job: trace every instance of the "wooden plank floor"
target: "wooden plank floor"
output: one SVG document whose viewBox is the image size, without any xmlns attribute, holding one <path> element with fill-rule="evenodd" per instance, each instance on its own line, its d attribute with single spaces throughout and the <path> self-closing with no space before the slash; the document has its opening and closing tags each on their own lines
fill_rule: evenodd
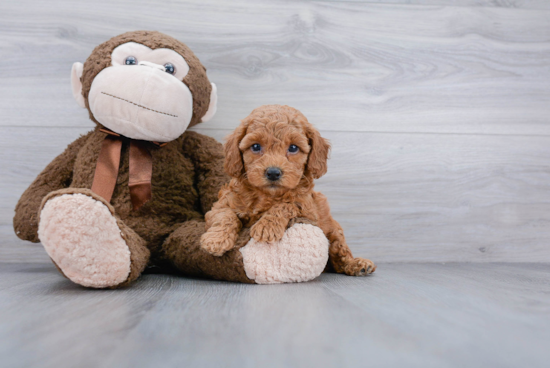
<svg viewBox="0 0 550 368">
<path fill-rule="evenodd" d="M 62 277 L 51 264 L 0 264 L 0 367 L 192 367 L 462 367 L 547 367 L 550 359 L 550 264 L 452 264 L 382 264 L 372 277 L 356 278 L 326 273 L 310 283 L 277 285 L 247 285 L 162 275 L 146 275 L 129 288 L 122 290 L 90 290 L 74 285 Z"/>
</svg>

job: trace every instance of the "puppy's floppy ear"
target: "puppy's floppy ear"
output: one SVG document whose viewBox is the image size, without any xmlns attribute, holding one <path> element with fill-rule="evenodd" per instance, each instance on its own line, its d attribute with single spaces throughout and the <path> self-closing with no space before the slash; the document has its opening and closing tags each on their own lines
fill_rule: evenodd
<svg viewBox="0 0 550 368">
<path fill-rule="evenodd" d="M 234 132 L 226 138 L 226 142 L 224 146 L 225 153 L 224 170 L 229 176 L 237 178 L 244 174 L 245 170 L 241 152 L 239 148 L 239 144 L 246 134 L 249 122 L 248 119 L 244 119 Z"/>
<path fill-rule="evenodd" d="M 320 133 L 310 124 L 308 123 L 306 127 L 306 135 L 308 138 L 311 149 L 310 150 L 306 167 L 306 173 L 308 173 L 315 179 L 317 179 L 324 175 L 327 171 L 327 161 L 330 150 L 330 144 L 328 140 L 321 137 Z"/>
</svg>

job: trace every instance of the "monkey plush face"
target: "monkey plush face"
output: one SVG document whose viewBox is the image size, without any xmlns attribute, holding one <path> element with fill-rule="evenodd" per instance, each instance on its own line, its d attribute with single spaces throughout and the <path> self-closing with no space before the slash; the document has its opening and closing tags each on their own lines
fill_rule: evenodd
<svg viewBox="0 0 550 368">
<path fill-rule="evenodd" d="M 188 127 L 209 119 L 214 115 L 216 108 L 216 87 L 208 81 L 206 70 L 188 47 L 175 39 L 157 32 L 137 31 L 118 36 L 97 47 L 92 53 L 84 65 L 80 63 L 74 63 L 71 79 L 74 96 L 80 106 L 88 108 L 92 120 L 121 135 L 134 139 L 162 142 L 167 142 L 178 138 Z"/>
</svg>

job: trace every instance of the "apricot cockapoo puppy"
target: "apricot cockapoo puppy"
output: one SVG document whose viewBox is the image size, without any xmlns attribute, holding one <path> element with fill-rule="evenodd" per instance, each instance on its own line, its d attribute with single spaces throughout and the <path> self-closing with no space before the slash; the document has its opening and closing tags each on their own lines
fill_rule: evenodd
<svg viewBox="0 0 550 368">
<path fill-rule="evenodd" d="M 340 273 L 357 276 L 371 274 L 377 268 L 371 260 L 360 258 L 354 258 L 346 242 L 341 226 L 332 218 L 327 200 L 323 194 L 313 191 L 314 185 L 313 181 L 327 172 L 327 161 L 330 145 L 299 111 L 289 106 L 267 105 L 255 109 L 228 138 L 225 147 L 225 170 L 233 179 L 220 190 L 219 199 L 206 215 L 207 232 L 201 237 L 201 247 L 213 255 L 220 256 L 232 249 L 242 226 L 251 227 L 250 234 L 256 241 L 269 243 L 278 241 L 282 238 L 290 220 L 297 217 L 303 217 L 314 221 L 322 230 L 330 243 L 328 268 Z"/>
</svg>

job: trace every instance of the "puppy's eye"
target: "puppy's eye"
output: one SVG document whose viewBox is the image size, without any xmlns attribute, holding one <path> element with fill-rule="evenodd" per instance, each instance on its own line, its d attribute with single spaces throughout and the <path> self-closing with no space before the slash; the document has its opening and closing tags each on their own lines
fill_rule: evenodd
<svg viewBox="0 0 550 368">
<path fill-rule="evenodd" d="M 251 147 L 252 152 L 253 152 L 257 153 L 261 151 L 261 145 L 256 143 L 257 144 L 253 144 Z"/>
<path fill-rule="evenodd" d="M 296 153 L 300 150 L 299 149 L 296 145 L 292 144 L 291 144 L 288 149 L 288 152 L 291 153 Z"/>
<path fill-rule="evenodd" d="M 128 65 L 136 65 L 137 63 L 137 59 L 133 56 L 128 56 L 125 60 L 125 64 Z"/>
</svg>

